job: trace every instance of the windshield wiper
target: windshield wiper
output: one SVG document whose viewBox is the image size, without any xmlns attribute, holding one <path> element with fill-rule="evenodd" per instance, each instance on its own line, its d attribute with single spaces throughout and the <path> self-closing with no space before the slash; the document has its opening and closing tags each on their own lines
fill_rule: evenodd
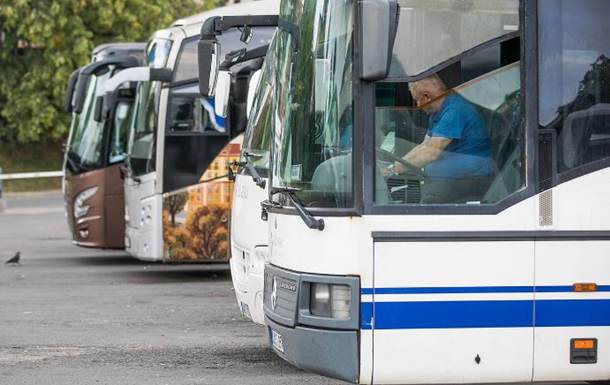
<svg viewBox="0 0 610 385">
<path fill-rule="evenodd" d="M 261 177 L 252 163 L 251 158 L 262 158 L 262 155 L 250 153 L 246 151 L 243 152 L 245 160 L 244 162 L 234 162 L 235 165 L 239 167 L 245 167 L 248 171 L 252 177 L 257 186 L 264 189 L 266 185 L 266 181 Z M 233 171 L 229 170 L 229 179 L 234 180 L 234 175 L 231 175 Z"/>
<path fill-rule="evenodd" d="M 81 167 L 79 167 L 75 161 L 71 159 L 71 158 L 68 152 L 65 157 L 67 169 L 72 170 L 70 171 L 74 174 L 78 174 L 81 173 Z"/>
<path fill-rule="evenodd" d="M 270 190 L 270 195 L 282 194 L 289 199 L 295 208 L 300 217 L 304 221 L 308 228 L 312 229 L 316 229 L 321 231 L 325 229 L 325 224 L 323 219 L 317 219 L 312 216 L 304 207 L 302 203 L 298 197 L 295 193 L 301 191 L 299 188 L 289 187 L 272 187 Z M 262 202 L 272 207 L 278 207 L 279 203 L 272 201 Z"/>
</svg>

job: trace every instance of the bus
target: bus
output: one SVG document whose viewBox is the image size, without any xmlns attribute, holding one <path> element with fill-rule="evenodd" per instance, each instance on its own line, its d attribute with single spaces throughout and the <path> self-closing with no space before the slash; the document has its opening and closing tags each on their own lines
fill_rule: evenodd
<svg viewBox="0 0 610 385">
<path fill-rule="evenodd" d="M 129 143 L 125 183 L 126 229 L 125 236 L 126 250 L 136 258 L 148 261 L 183 262 L 197 261 L 226 262 L 228 258 L 228 233 L 229 211 L 233 185 L 227 177 L 232 162 L 239 159 L 240 143 L 238 137 L 245 129 L 249 85 L 254 82 L 252 76 L 262 65 L 262 55 L 248 56 L 248 52 L 267 46 L 275 30 L 277 21 L 264 16 L 278 12 L 279 1 L 271 0 L 223 7 L 178 21 L 170 28 L 158 31 L 152 36 L 147 48 L 147 66 L 129 69 L 110 87 L 106 87 L 98 97 L 102 117 L 106 118 L 114 105 L 112 96 L 120 82 L 139 82 L 136 104 Z M 208 18 L 225 15 L 241 15 L 254 22 L 253 27 L 234 26 L 221 34 L 220 39 L 224 42 L 222 56 L 230 70 L 222 79 L 225 91 L 221 97 L 205 98 L 198 93 L 198 75 L 197 45 L 203 23 Z"/>
<path fill-rule="evenodd" d="M 261 210 L 269 229 L 269 261 L 265 266 L 263 305 L 270 345 L 279 356 L 301 368 L 353 383 L 406 384 L 608 381 L 610 377 L 610 69 L 610 2 L 601 0 L 282 0 L 276 42 L 275 94 L 270 101 L 274 121 L 268 197 Z"/>
<path fill-rule="evenodd" d="M 63 190 L 67 220 L 74 244 L 85 247 L 119 249 L 124 248 L 124 208 L 123 179 L 121 174 L 133 108 L 135 89 L 127 87 L 123 87 L 112 117 L 103 123 L 94 120 L 94 109 L 96 92 L 115 75 L 126 68 L 142 65 L 144 58 L 145 43 L 113 43 L 98 46 L 93 50 L 91 63 L 73 72 L 69 80 L 66 95 L 66 113 L 72 113 L 73 118 L 67 143 L 65 147 L 64 164 Z"/>
<path fill-rule="evenodd" d="M 231 275 L 238 306 L 244 316 L 257 324 L 264 324 L 263 301 L 263 276 L 268 250 L 268 241 L 267 223 L 260 218 L 260 204 L 268 195 L 268 181 L 270 140 L 272 127 L 272 116 L 269 101 L 273 94 L 276 57 L 273 39 L 269 46 L 263 68 L 254 74 L 252 83 L 259 86 L 250 88 L 248 120 L 239 158 L 238 167 L 234 176 L 234 190 L 231 208 L 230 231 L 230 263 Z M 213 69 L 208 65 L 212 60 L 212 50 L 200 50 L 198 59 L 200 63 L 200 89 L 204 90 L 203 95 L 208 96 L 217 90 L 209 90 L 210 78 L 207 74 Z M 200 43 L 216 40 L 216 35 L 202 32 Z"/>
</svg>

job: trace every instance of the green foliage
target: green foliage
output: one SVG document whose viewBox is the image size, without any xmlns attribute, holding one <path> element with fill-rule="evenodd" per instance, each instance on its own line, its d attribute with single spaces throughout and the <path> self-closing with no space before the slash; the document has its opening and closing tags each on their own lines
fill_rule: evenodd
<svg viewBox="0 0 610 385">
<path fill-rule="evenodd" d="M 195 0 L 172 1 L 168 0 L 65 0 L 59 1 L 23 0 L 0 0 L 0 141 L 7 143 L 24 143 L 63 138 L 68 131 L 71 117 L 63 111 L 63 99 L 68 77 L 73 70 L 88 63 L 92 49 L 100 44 L 112 42 L 146 41 L 155 30 L 168 27 L 174 20 L 192 15 L 213 6 L 213 2 L 204 0 L 203 5 L 197 5 Z"/>
</svg>

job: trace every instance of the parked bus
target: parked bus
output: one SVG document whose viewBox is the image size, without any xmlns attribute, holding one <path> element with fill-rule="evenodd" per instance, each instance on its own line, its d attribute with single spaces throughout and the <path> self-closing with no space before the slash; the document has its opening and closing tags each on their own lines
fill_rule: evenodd
<svg viewBox="0 0 610 385">
<path fill-rule="evenodd" d="M 123 88 L 112 116 L 102 124 L 93 119 L 96 92 L 111 78 L 125 68 L 143 65 L 145 43 L 116 43 L 97 46 L 92 53 L 92 63 L 73 72 L 68 83 L 66 95 L 66 112 L 73 113 L 72 123 L 65 151 L 63 189 L 68 225 L 72 234 L 73 243 L 80 246 L 100 248 L 124 248 L 124 208 L 123 179 L 121 174 L 133 108 L 135 89 L 127 87 Z"/>
<path fill-rule="evenodd" d="M 253 73 L 260 69 L 266 48 L 276 28 L 277 16 L 270 19 L 264 15 L 277 13 L 279 1 L 259 1 L 220 8 L 177 22 L 170 28 L 156 32 L 152 37 L 147 48 L 147 67 L 127 70 L 116 83 L 140 81 L 128 152 L 128 171 L 125 183 L 127 224 L 125 236 L 126 250 L 137 259 L 153 261 L 226 261 L 228 257 L 228 231 L 229 209 L 233 185 L 226 177 L 232 162 L 239 159 L 240 143 L 232 140 L 245 131 L 248 91 Z M 220 81 L 224 81 L 223 94 L 214 98 L 204 98 L 199 94 L 198 83 L 197 43 L 203 22 L 209 18 L 223 15 L 244 16 L 244 23 L 222 31 L 223 51 L 217 55 L 230 70 Z M 264 53 L 252 56 L 248 54 L 264 46 Z M 107 100 L 114 90 L 108 86 L 104 91 Z M 105 107 L 102 115 L 107 114 L 111 108 Z M 102 104 L 106 106 L 113 105 L 106 100 Z M 241 28 L 248 23 L 252 28 Z M 218 100 L 224 101 L 216 106 Z"/>
<path fill-rule="evenodd" d="M 269 199 L 262 205 L 269 229 L 269 263 L 265 265 L 264 310 L 271 345 L 277 354 L 298 367 L 354 383 L 403 384 L 605 381 L 610 380 L 610 315 L 610 111 L 610 3 L 604 0 L 397 0 L 282 0 L 274 50 L 277 56 L 274 97 L 268 100 L 275 121 L 271 149 Z"/>
<path fill-rule="evenodd" d="M 264 266 L 267 260 L 268 240 L 267 223 L 260 218 L 261 202 L 267 198 L 270 141 L 273 121 L 270 99 L 273 95 L 276 59 L 273 39 L 270 45 L 263 67 L 253 75 L 251 85 L 258 84 L 257 88 L 251 86 L 248 105 L 252 107 L 248 114 L 248 121 L 237 169 L 234 178 L 234 192 L 231 206 L 230 237 L 231 256 L 230 261 L 231 274 L 238 305 L 243 315 L 258 324 L 264 324 L 263 301 L 263 280 Z M 207 89 L 210 82 L 210 76 L 205 70 L 206 64 L 212 60 L 212 51 L 202 50 L 199 55 L 200 67 L 200 88 Z M 216 39 L 216 35 L 202 33 L 200 44 Z M 210 92 L 203 95 L 209 96 Z"/>
</svg>

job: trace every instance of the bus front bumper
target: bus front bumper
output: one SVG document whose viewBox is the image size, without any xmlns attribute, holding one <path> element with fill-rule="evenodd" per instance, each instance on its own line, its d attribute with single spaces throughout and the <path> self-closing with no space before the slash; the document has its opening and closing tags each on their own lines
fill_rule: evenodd
<svg viewBox="0 0 610 385">
<path fill-rule="evenodd" d="M 310 327 L 298 326 L 293 328 L 280 325 L 269 318 L 265 317 L 270 343 L 276 353 L 285 360 L 302 369 L 330 377 L 354 383 L 358 383 L 359 373 L 359 347 L 357 331 L 319 329 Z"/>
</svg>

